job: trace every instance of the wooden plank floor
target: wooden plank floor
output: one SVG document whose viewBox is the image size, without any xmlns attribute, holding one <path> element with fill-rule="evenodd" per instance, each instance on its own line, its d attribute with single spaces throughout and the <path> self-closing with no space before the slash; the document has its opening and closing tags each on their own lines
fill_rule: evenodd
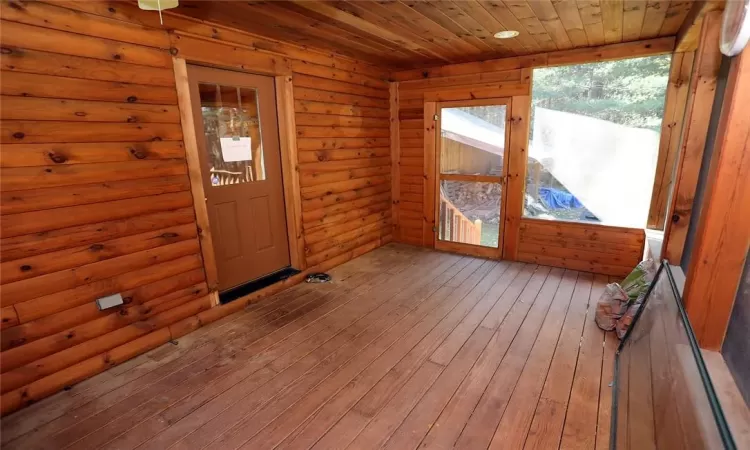
<svg viewBox="0 0 750 450">
<path fill-rule="evenodd" d="M 99 375 L 2 420 L 2 445 L 8 449 L 239 449 L 413 449 L 417 448 L 512 449 L 606 449 L 609 435 L 610 382 L 616 338 L 599 330 L 593 321 L 594 305 L 608 280 L 605 276 L 515 262 L 492 261 L 391 244 L 331 270 L 335 282 L 322 285 L 299 285 Z"/>
</svg>

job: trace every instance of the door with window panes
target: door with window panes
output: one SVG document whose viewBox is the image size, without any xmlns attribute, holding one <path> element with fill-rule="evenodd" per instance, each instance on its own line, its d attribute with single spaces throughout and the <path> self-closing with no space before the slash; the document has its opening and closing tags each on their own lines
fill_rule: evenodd
<svg viewBox="0 0 750 450">
<path fill-rule="evenodd" d="M 290 265 L 283 191 L 274 79 L 270 77 L 197 66 L 188 66 L 188 70 L 198 146 L 201 157 L 201 169 L 218 273 L 219 290 L 223 291 L 275 272 Z"/>
<path fill-rule="evenodd" d="M 507 150 L 509 142 L 509 128 L 506 123 L 511 99 L 500 98 L 436 103 L 436 163 L 437 169 L 435 197 L 436 231 L 435 245 L 437 249 L 495 258 L 501 257 L 507 166 Z"/>
</svg>

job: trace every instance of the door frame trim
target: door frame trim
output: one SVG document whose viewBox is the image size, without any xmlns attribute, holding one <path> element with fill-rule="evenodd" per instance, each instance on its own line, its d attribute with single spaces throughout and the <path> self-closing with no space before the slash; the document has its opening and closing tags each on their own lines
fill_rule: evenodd
<svg viewBox="0 0 750 450">
<path fill-rule="evenodd" d="M 304 241 L 302 231 L 302 214 L 299 175 L 297 167 L 296 125 L 294 113 L 294 104 L 291 75 L 273 74 L 276 95 L 284 204 L 287 226 L 290 257 L 290 263 L 292 267 L 303 271 L 307 268 L 304 254 Z M 186 158 L 201 251 L 206 279 L 213 305 L 218 305 L 218 273 L 208 212 L 205 201 L 206 195 L 203 183 L 201 164 L 192 106 L 187 68 L 188 61 L 183 58 L 172 57 Z M 230 68 L 226 70 L 238 71 Z"/>
</svg>

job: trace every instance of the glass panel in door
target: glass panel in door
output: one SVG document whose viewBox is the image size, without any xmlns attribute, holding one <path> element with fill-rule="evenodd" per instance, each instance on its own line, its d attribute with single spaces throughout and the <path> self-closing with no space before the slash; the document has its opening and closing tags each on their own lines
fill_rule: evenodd
<svg viewBox="0 0 750 450">
<path fill-rule="evenodd" d="M 503 201 L 503 178 L 505 173 L 506 123 L 507 104 L 489 104 L 476 106 L 440 107 L 440 118 L 439 155 L 437 229 L 439 241 L 499 249 L 502 223 L 501 213 Z"/>
<path fill-rule="evenodd" d="M 227 86 L 215 84 L 199 83 L 200 102 L 205 134 L 211 185 L 216 186 L 245 183 L 255 181 L 262 181 L 266 179 L 258 104 L 257 89 L 242 87 Z"/>
</svg>

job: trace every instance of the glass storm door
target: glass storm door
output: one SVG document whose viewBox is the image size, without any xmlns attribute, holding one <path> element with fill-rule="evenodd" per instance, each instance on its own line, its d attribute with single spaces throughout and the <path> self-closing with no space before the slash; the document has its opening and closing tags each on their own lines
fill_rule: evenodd
<svg viewBox="0 0 750 450">
<path fill-rule="evenodd" d="M 505 197 L 504 182 L 507 172 L 506 150 L 509 143 L 509 134 L 506 120 L 510 103 L 509 99 L 489 99 L 457 102 L 442 102 L 437 104 L 436 161 L 437 169 L 436 184 L 436 248 L 443 250 L 494 258 L 499 258 L 502 252 L 503 216 Z"/>
<path fill-rule="evenodd" d="M 274 82 L 274 78 L 197 66 L 187 66 L 197 139 L 201 160 L 201 170 L 218 273 L 219 290 L 223 291 L 277 271 L 290 265 L 284 201 Z"/>
</svg>

